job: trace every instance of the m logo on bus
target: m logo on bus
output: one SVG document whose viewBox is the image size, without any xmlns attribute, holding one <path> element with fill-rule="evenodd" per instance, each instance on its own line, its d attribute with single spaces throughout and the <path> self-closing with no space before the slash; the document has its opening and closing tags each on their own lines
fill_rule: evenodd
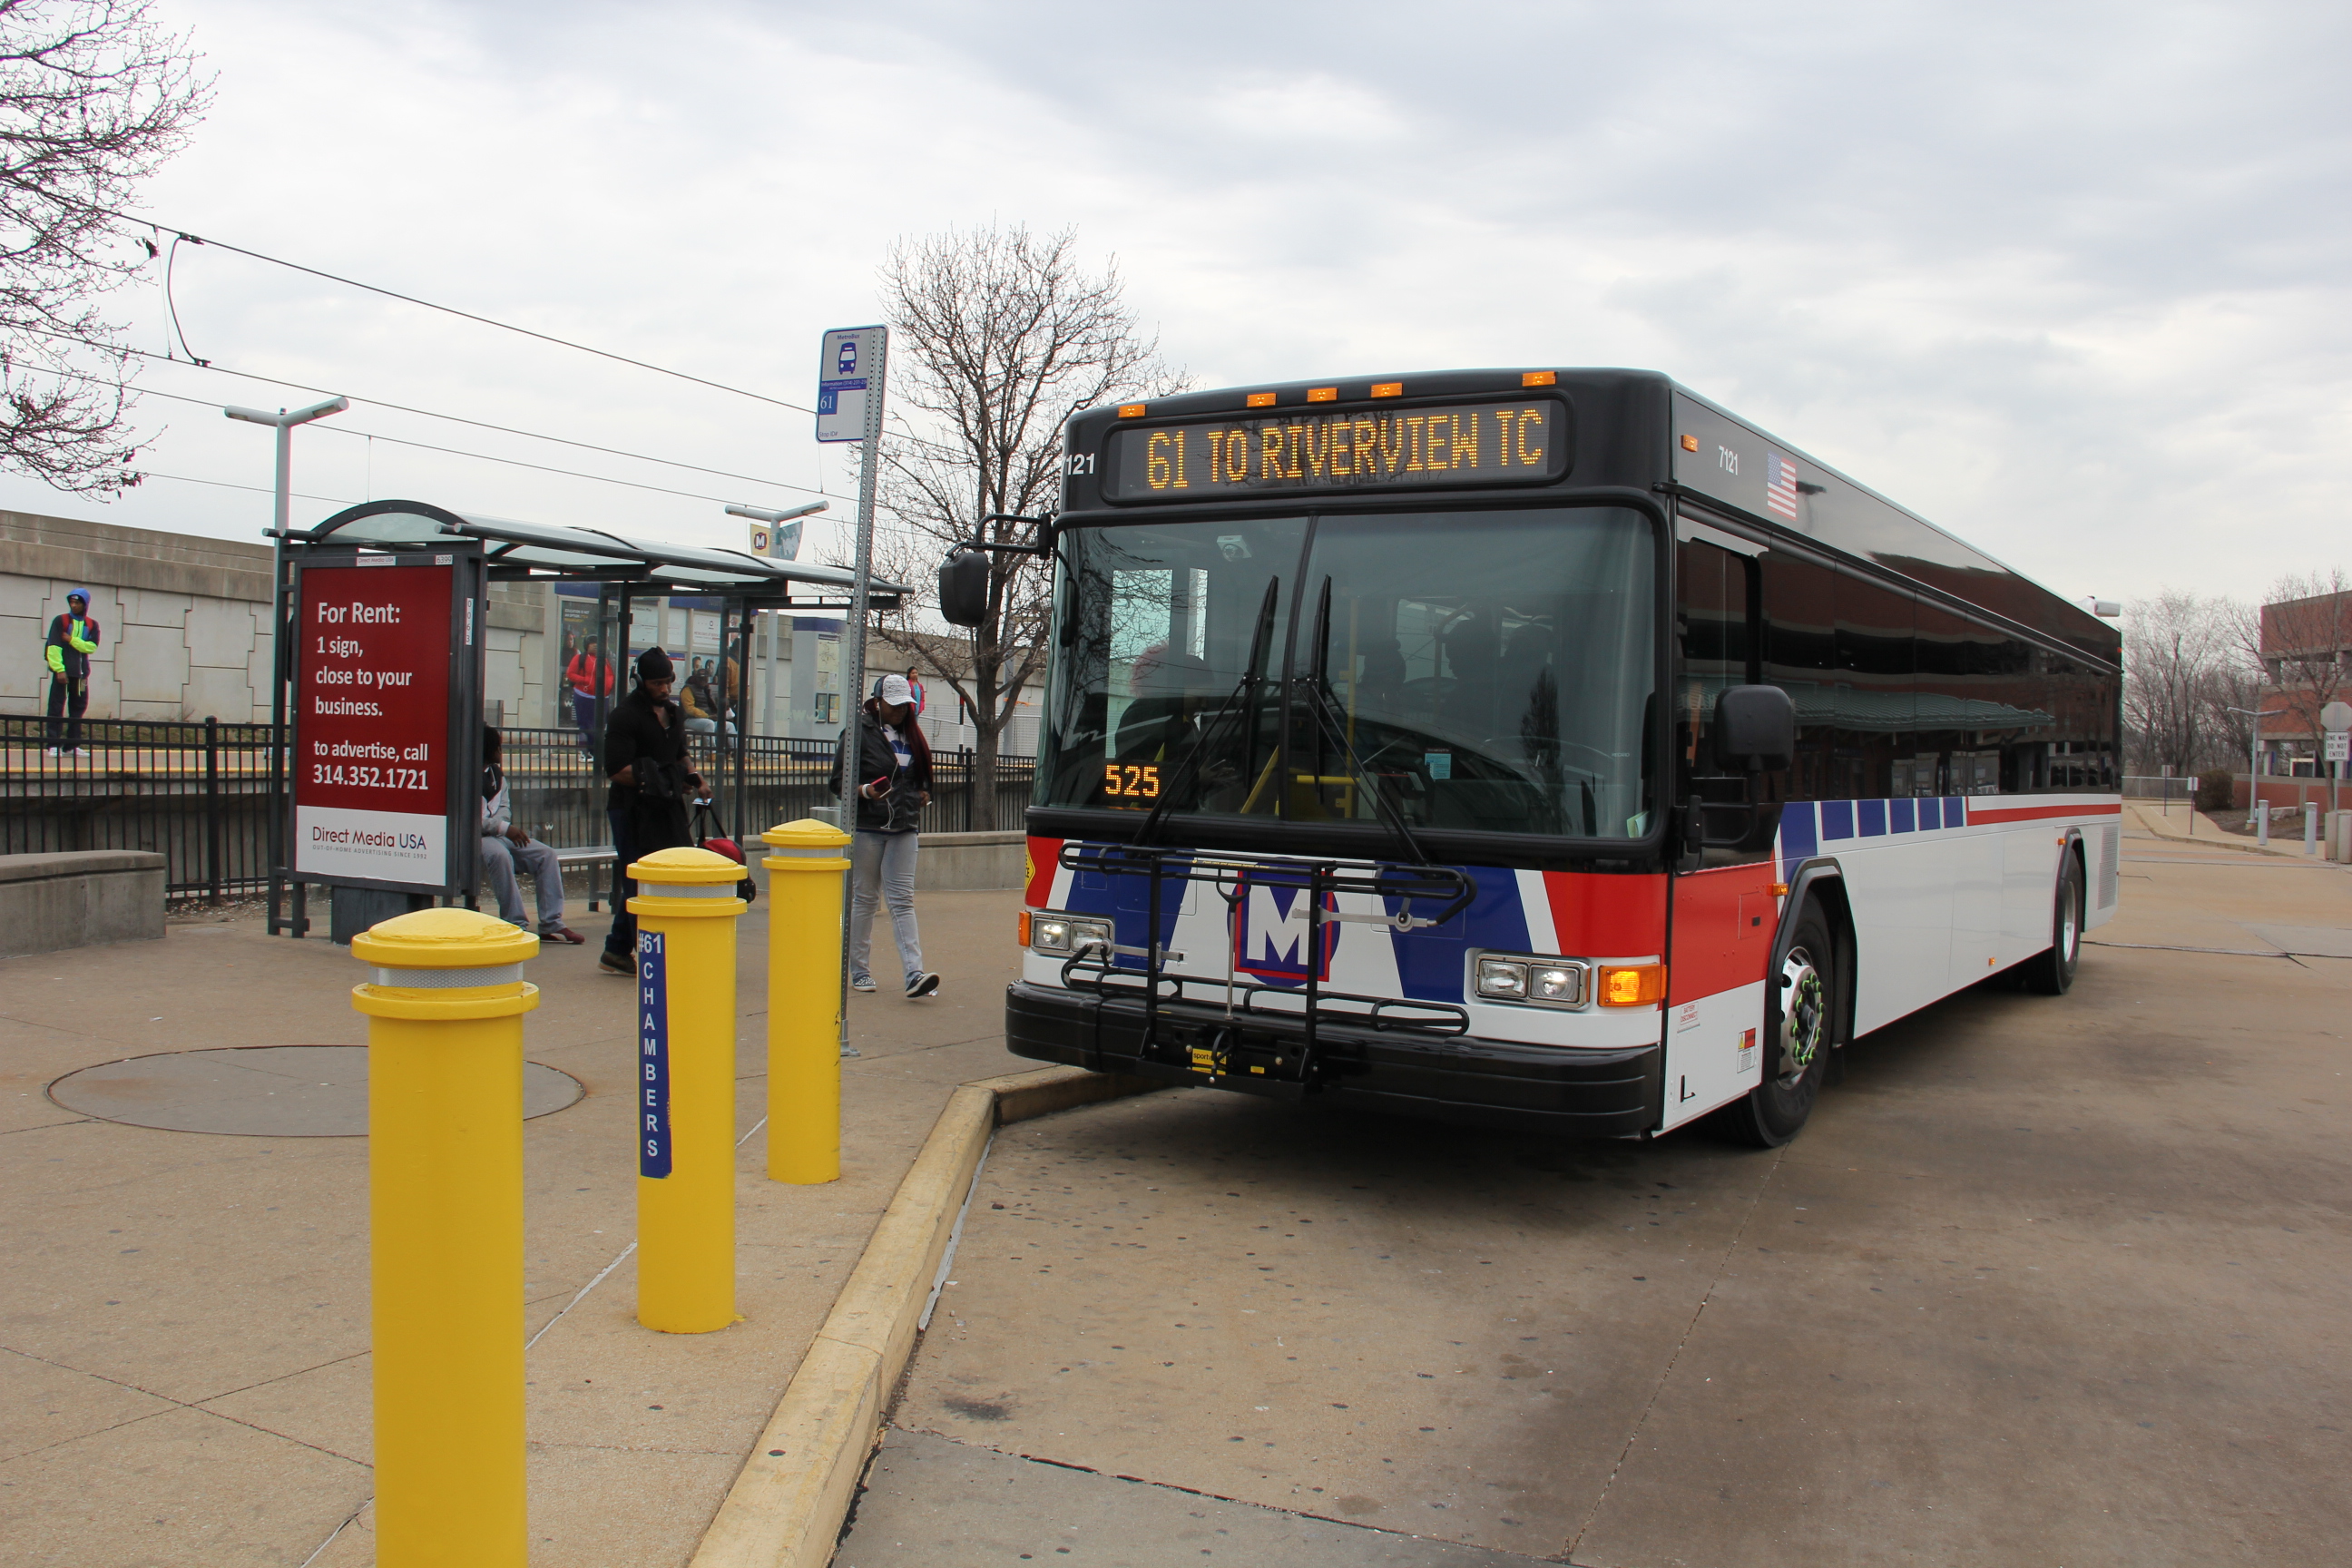
<svg viewBox="0 0 2352 1568">
<path fill-rule="evenodd" d="M 1322 924 L 1319 953 L 1310 950 L 1315 928 L 1309 919 L 1308 889 L 1299 882 L 1254 880 L 1246 872 L 1241 878 L 1234 921 L 1234 969 L 1281 986 L 1305 985 L 1310 975 L 1319 984 L 1328 980 L 1332 956 L 1341 928 L 1336 921 Z M 1326 913 L 1336 910 L 1336 897 L 1324 894 Z"/>
</svg>

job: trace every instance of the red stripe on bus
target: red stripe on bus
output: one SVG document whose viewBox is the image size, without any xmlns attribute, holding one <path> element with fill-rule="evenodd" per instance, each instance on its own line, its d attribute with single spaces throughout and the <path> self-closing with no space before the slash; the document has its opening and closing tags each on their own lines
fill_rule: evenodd
<svg viewBox="0 0 2352 1568">
<path fill-rule="evenodd" d="M 2120 816 L 2120 803 L 2108 805 L 2045 806 L 1980 810 L 1971 806 L 1967 809 L 1967 821 L 1970 825 L 2050 819 L 2080 816 Z"/>
<path fill-rule="evenodd" d="M 1026 901 L 1032 908 L 1051 908 L 1050 899 L 1060 851 L 1065 841 L 1059 838 L 1031 836 L 1027 838 Z"/>
<path fill-rule="evenodd" d="M 1673 942 L 1669 965 L 1669 1005 L 1702 998 L 1763 979 L 1779 921 L 1779 901 L 1772 893 L 1774 868 L 1770 860 L 1682 875 L 1675 879 Z"/>
<path fill-rule="evenodd" d="M 1554 918 L 1556 951 L 1564 953 L 1627 958 L 1664 952 L 1668 879 L 1663 874 L 1613 874 L 1544 872 L 1544 888 Z"/>
</svg>

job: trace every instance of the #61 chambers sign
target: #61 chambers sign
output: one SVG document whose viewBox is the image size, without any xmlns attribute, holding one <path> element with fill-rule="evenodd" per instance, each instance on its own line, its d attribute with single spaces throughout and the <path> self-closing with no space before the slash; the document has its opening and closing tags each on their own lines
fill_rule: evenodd
<svg viewBox="0 0 2352 1568">
<path fill-rule="evenodd" d="M 293 759 L 294 867 L 299 875 L 415 887 L 443 888 L 452 868 L 449 836 L 451 700 L 457 642 L 453 626 L 457 568 L 446 555 L 432 564 L 369 564 L 306 566 L 300 574 Z"/>
</svg>

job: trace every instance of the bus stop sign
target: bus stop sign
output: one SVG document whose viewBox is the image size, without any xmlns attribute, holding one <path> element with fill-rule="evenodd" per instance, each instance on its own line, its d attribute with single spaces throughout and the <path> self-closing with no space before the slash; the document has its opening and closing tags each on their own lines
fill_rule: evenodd
<svg viewBox="0 0 2352 1568">
<path fill-rule="evenodd" d="M 815 439 L 821 443 L 862 441 L 866 437 L 866 407 L 869 384 L 880 363 L 884 327 L 828 330 L 823 334 L 819 372 Z"/>
</svg>

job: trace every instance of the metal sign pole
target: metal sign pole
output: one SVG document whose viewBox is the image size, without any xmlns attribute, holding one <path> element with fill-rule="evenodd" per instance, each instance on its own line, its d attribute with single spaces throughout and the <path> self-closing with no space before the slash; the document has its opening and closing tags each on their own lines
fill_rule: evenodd
<svg viewBox="0 0 2352 1568">
<path fill-rule="evenodd" d="M 856 895 L 855 850 L 861 716 L 864 699 L 866 628 L 887 356 L 887 329 L 877 327 L 859 331 L 863 342 L 858 370 L 866 381 L 854 574 L 847 626 L 841 755 L 838 827 L 852 836 L 852 875 L 845 880 L 843 905 L 843 956 L 839 977 L 838 1028 L 840 1050 L 849 1052 L 847 1009 L 849 988 L 849 922 Z"/>
</svg>

